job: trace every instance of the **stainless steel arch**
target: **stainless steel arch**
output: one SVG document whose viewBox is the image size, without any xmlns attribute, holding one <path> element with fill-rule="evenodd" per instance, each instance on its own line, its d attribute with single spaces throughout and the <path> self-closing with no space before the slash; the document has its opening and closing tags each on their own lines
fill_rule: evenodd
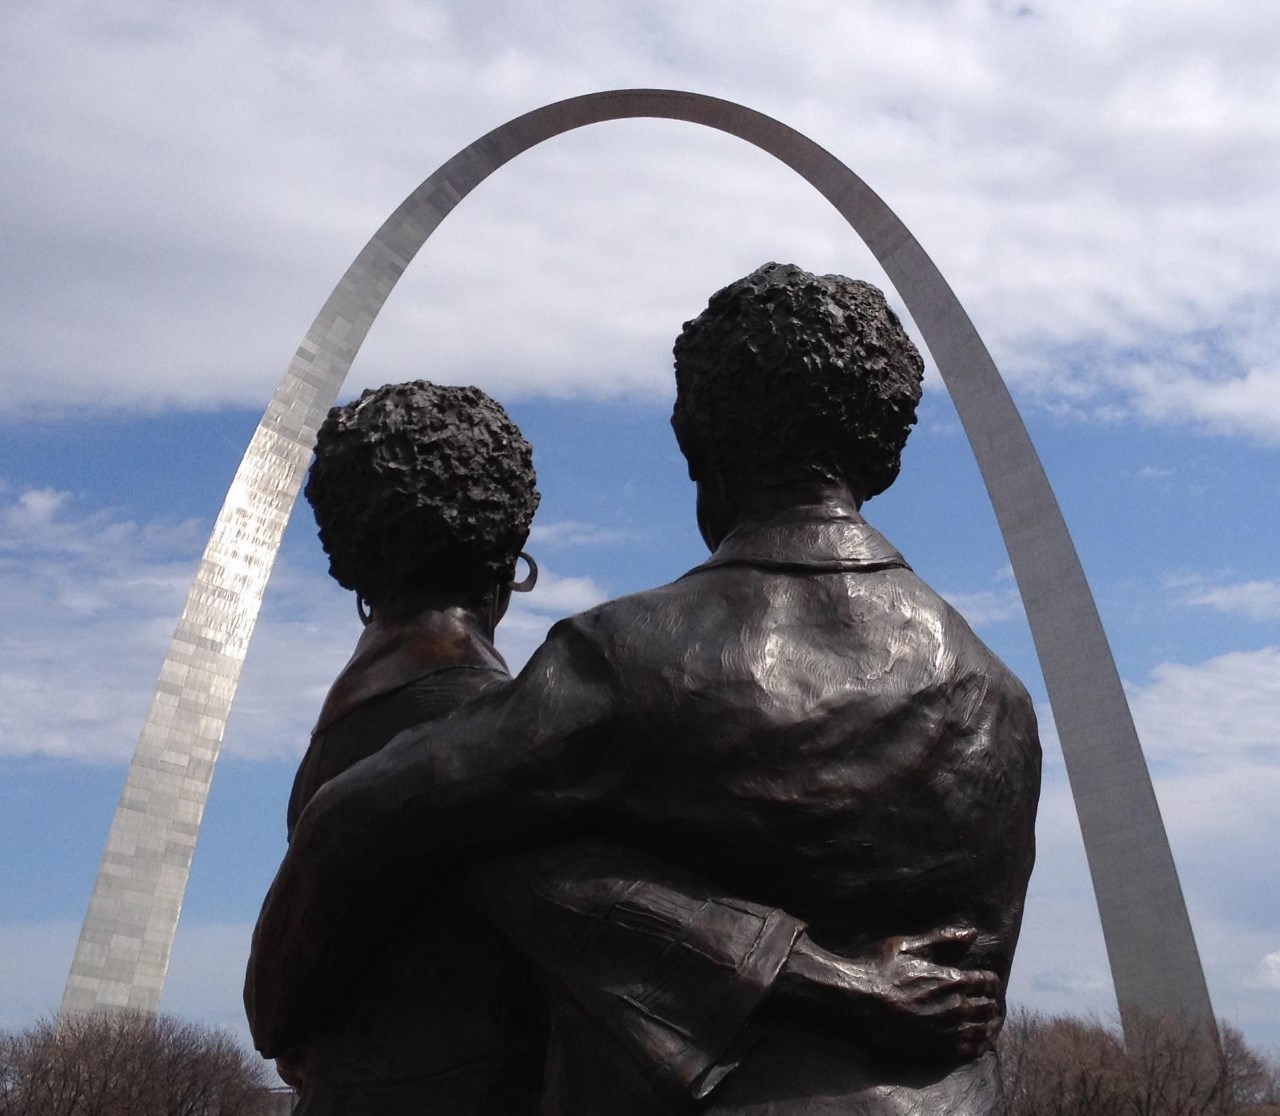
<svg viewBox="0 0 1280 1116">
<path fill-rule="evenodd" d="M 214 528 L 169 651 L 115 817 L 65 993 L 63 1011 L 119 1006 L 156 1010 L 214 764 L 261 598 L 319 426 L 383 302 L 422 244 L 455 205 L 498 167 L 543 140 L 592 123 L 638 116 L 699 123 L 742 138 L 780 159 L 814 186 L 862 237 L 902 295 L 953 398 L 988 489 L 1036 641 L 1082 827 L 1119 1003 L 1126 1018 L 1140 1011 L 1177 1011 L 1213 1026 L 1211 1004 L 1156 799 L 1116 669 L 1074 546 L 1027 431 L 986 348 L 947 283 L 902 222 L 854 173 L 803 135 L 756 111 L 708 96 L 663 90 L 625 90 L 578 97 L 539 108 L 492 131 L 449 160 L 406 199 L 357 256 L 308 331 L 253 436 Z"/>
</svg>

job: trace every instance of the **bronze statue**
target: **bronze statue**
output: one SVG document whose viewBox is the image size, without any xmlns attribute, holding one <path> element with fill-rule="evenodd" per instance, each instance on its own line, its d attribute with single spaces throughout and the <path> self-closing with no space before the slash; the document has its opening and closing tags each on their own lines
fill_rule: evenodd
<svg viewBox="0 0 1280 1116">
<path fill-rule="evenodd" d="M 879 966 L 859 971 L 810 945 L 796 919 L 745 902 L 726 906 L 690 873 L 678 873 L 633 851 L 582 843 L 495 861 L 435 898 L 430 918 L 379 935 L 384 954 L 364 970 L 360 990 L 276 1055 L 281 1072 L 303 1091 L 303 1113 L 534 1112 L 543 1090 L 548 1007 L 533 975 L 554 976 L 558 988 L 584 1002 L 594 1021 L 618 1031 L 663 1088 L 681 1094 L 701 1089 L 703 1076 L 783 970 L 784 997 L 863 1019 L 878 1006 L 884 1017 L 927 1015 L 956 990 L 985 991 L 979 974 L 944 973 L 913 956 L 934 941 L 905 944 Z M 420 381 L 366 392 L 352 406 L 335 408 L 320 431 L 307 491 L 335 580 L 355 592 L 365 627 L 351 660 L 331 687 L 294 785 L 287 817 L 289 831 L 316 790 L 404 729 L 446 715 L 468 697 L 510 678 L 491 637 L 510 600 L 511 578 L 538 501 L 529 445 L 499 405 L 476 389 L 441 387 Z M 687 986 L 644 1017 L 614 987 L 660 988 L 677 965 Z M 939 1039 L 964 1045 L 964 1000 L 941 1018 Z M 254 960 L 270 965 L 271 950 L 258 945 Z M 594 950 L 566 949 L 590 936 Z M 982 999 L 967 1012 L 985 1018 Z M 496 930 L 518 943 L 518 955 Z"/>
<path fill-rule="evenodd" d="M 998 1101 L 989 1037 L 1000 1009 L 1031 865 L 1040 750 L 1025 690 L 859 513 L 861 503 L 893 482 L 919 394 L 922 362 L 881 295 L 868 285 L 772 264 L 718 293 L 678 339 L 675 429 L 698 490 L 698 521 L 713 556 L 674 584 L 609 603 L 558 625 L 518 679 L 482 692 L 446 718 L 412 728 L 321 788 L 303 812 L 258 926 L 246 997 L 260 1050 L 279 1055 L 368 983 L 368 954 L 386 944 L 389 928 L 432 924 L 443 897 L 490 872 L 490 917 L 536 943 L 529 919 L 552 928 L 530 952 L 554 989 L 544 1112 L 995 1112 Z M 746 1006 L 735 988 L 683 1010 L 704 1021 L 734 1015 L 726 1047 L 703 1054 L 698 1076 L 676 1084 L 655 1070 L 690 1029 L 662 1013 L 704 977 L 637 964 L 647 924 L 631 910 L 604 940 L 624 943 L 584 962 L 596 932 L 556 926 L 530 905 L 513 917 L 510 902 L 556 899 L 566 887 L 611 912 L 629 855 L 646 865 L 632 883 L 651 884 L 664 863 L 692 870 L 684 910 L 701 910 L 699 894 L 721 900 L 698 955 L 708 973 L 730 968 L 735 933 L 785 918 L 801 928 L 761 995 Z M 902 1012 L 903 992 L 922 972 L 942 993 L 923 1012 Z M 592 1013 L 613 1000 L 630 1007 L 610 1025 Z M 838 1011 L 816 1005 L 834 987 Z M 921 1027 L 934 1009 L 950 1023 Z"/>
</svg>

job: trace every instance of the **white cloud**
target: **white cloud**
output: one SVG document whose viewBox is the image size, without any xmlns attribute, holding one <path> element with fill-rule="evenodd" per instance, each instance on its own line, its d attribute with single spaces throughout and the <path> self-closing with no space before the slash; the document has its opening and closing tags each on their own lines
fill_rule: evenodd
<svg viewBox="0 0 1280 1116">
<path fill-rule="evenodd" d="M 1258 971 L 1251 984 L 1256 987 L 1280 991 L 1280 949 L 1263 957 L 1258 967 Z"/>
<path fill-rule="evenodd" d="M 544 577 L 540 575 L 537 586 L 527 597 L 516 600 L 512 607 L 525 611 L 560 616 L 570 615 L 593 607 L 606 599 L 607 595 L 590 577 L 558 577 L 553 574 L 548 574 Z"/>
<path fill-rule="evenodd" d="M 1015 587 L 964 592 L 943 592 L 943 596 L 974 628 L 980 629 L 1022 616 L 1024 611 L 1019 593 Z"/>
<path fill-rule="evenodd" d="M 199 529 L 193 524 L 138 524 L 80 510 L 67 493 L 31 489 L 13 496 L 0 492 L 0 647 L 0 754 L 62 756 L 113 761 L 131 754 L 163 652 L 192 573 Z"/>
<path fill-rule="evenodd" d="M 1219 375 L 1216 368 L 1198 363 L 1180 366 L 1141 364 L 1132 366 L 1119 378 L 1138 414 L 1153 421 L 1197 425 L 1216 433 L 1238 433 L 1252 435 L 1265 442 L 1280 443 L 1280 367 L 1248 366 L 1225 376 Z"/>
<path fill-rule="evenodd" d="M 574 547 L 601 546 L 632 540 L 637 537 L 636 531 L 614 528 L 573 520 L 568 520 L 547 524 L 534 523 L 529 538 L 530 546 L 558 549 Z"/>
<path fill-rule="evenodd" d="M 1266 620 L 1280 617 L 1280 582 L 1264 580 L 1254 580 L 1225 584 L 1210 584 L 1200 577 L 1177 583 L 1177 587 L 1183 589 L 1186 601 L 1191 604 L 1210 607 L 1226 613 L 1240 616 L 1253 620 Z"/>
<path fill-rule="evenodd" d="M 1274 763 L 1280 772 L 1280 647 L 1265 647 L 1251 651 L 1231 652 L 1198 664 L 1164 663 L 1152 670 L 1149 682 L 1130 687 L 1130 703 L 1148 756 L 1156 759 L 1193 760 L 1216 767 L 1253 759 L 1263 763 Z"/>
<path fill-rule="evenodd" d="M 1280 241 L 1273 233 L 1280 134 L 1280 38 L 1264 5 L 1215 10 L 1148 0 L 1106 13 L 1050 2 L 1023 18 L 999 5 L 875 2 L 852 7 L 823 0 L 780 6 L 626 0 L 608 9 L 572 0 L 552 20 L 528 5 L 378 0 L 354 10 L 337 4 L 177 6 L 142 1 L 85 6 L 25 6 L 6 22 L 1 87 L 13 109 L 0 124 L 7 245 L 0 280 L 11 357 L 0 371 L 5 407 L 261 405 L 341 269 L 403 195 L 458 148 L 509 117 L 561 96 L 623 85 L 690 87 L 750 103 L 802 129 L 851 165 L 901 213 L 957 289 L 1008 374 L 1049 403 L 1280 440 L 1275 362 Z M 392 300 L 355 374 L 362 383 L 427 374 L 513 392 L 666 393 L 671 336 L 714 287 L 769 257 L 877 276 L 866 255 L 822 201 L 786 170 L 734 140 L 667 122 L 630 121 L 558 139 L 488 181 L 444 227 Z"/>
<path fill-rule="evenodd" d="M 1106 969 L 1073 967 L 1043 970 L 1032 979 L 1033 987 L 1040 992 L 1090 1000 L 1107 995 L 1110 990 L 1110 976 Z"/>
<path fill-rule="evenodd" d="M 940 595 L 960 613 L 970 625 L 978 630 L 1025 616 L 1025 611 L 1013 576 L 1012 567 L 1006 564 L 997 570 L 992 578 L 993 587 L 966 591 L 940 590 Z"/>
</svg>

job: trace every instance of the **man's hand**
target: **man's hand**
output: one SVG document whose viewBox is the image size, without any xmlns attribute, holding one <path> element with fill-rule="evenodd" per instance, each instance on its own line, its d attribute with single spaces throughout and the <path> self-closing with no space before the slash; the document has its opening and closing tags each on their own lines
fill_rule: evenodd
<svg viewBox="0 0 1280 1116">
<path fill-rule="evenodd" d="M 1000 1012 L 1000 980 L 994 972 L 937 965 L 928 959 L 941 948 L 967 946 L 977 938 L 976 930 L 950 927 L 922 935 L 889 939 L 882 945 L 877 967 L 879 1008 L 887 1042 L 899 1037 L 905 1041 L 919 1040 L 962 1057 L 975 1057 L 989 1047 L 1003 1022 Z"/>
<path fill-rule="evenodd" d="M 948 927 L 922 935 L 886 939 L 871 958 L 846 959 L 822 949 L 802 934 L 779 975 L 775 991 L 789 1001 L 856 1030 L 862 1039 L 884 1052 L 901 1056 L 927 1053 L 937 1057 L 975 1058 L 990 1046 L 1001 1025 L 1000 982 L 995 973 L 936 964 L 928 958 L 941 950 L 967 946 L 977 938 L 975 929 Z"/>
</svg>

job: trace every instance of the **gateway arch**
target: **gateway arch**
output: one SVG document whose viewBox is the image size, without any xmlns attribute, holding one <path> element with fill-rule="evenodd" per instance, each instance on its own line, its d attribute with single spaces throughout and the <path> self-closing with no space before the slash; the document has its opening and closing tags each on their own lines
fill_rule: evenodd
<svg viewBox="0 0 1280 1116">
<path fill-rule="evenodd" d="M 1081 826 L 1121 1014 L 1178 1012 L 1212 1029 L 1213 1013 L 1167 837 L 1118 673 L 1072 541 L 1029 435 L 986 348 L 946 281 L 902 222 L 860 178 L 804 135 L 761 113 L 710 96 L 663 90 L 626 90 L 592 94 L 547 105 L 506 123 L 465 148 L 422 183 L 384 223 L 345 273 L 303 339 L 250 442 L 215 524 L 169 649 L 113 821 L 64 995 L 63 1012 L 123 1007 L 155 1012 L 158 1006 L 194 848 L 222 736 L 262 597 L 320 425 L 388 294 L 427 238 L 463 197 L 506 162 L 546 139 L 594 123 L 629 118 L 666 118 L 704 125 L 744 139 L 779 159 L 820 191 L 866 243 L 904 300 L 952 397 L 987 488 L 1027 613 L 1054 715 Z"/>
</svg>

